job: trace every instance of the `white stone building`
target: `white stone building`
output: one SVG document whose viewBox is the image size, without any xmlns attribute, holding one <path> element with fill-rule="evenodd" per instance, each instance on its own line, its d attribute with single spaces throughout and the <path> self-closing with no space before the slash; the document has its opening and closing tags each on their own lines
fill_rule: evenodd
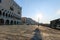
<svg viewBox="0 0 60 40">
<path fill-rule="evenodd" d="M 39 23 L 37 22 L 31 18 L 29 18 L 23 17 L 25 21 L 25 24 L 32 25 L 37 25 Z"/>
<path fill-rule="evenodd" d="M 0 0 L 0 25 L 3 24 L 8 24 L 6 25 L 12 24 L 10 25 L 15 24 L 21 24 L 21 13 L 22 9 L 19 5 L 18 6 L 14 0 Z"/>
</svg>

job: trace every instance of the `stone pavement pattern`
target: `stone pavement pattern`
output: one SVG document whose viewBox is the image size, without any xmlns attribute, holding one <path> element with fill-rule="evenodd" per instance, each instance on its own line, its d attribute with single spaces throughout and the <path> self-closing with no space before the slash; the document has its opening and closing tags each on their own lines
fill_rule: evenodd
<svg viewBox="0 0 60 40">
<path fill-rule="evenodd" d="M 2 26 L 1 24 L 0 29 L 0 40 L 34 40 L 32 39 L 36 40 L 34 39 L 41 40 L 60 40 L 60 30 L 57 30 L 46 27 L 42 26 L 39 26 L 39 30 L 36 30 L 37 26 L 38 25 L 14 25 L 10 26 L 12 25 L 6 25 L 8 26 L 4 25 Z"/>
<path fill-rule="evenodd" d="M 40 26 L 40 28 L 43 40 L 60 40 L 60 30 L 54 29 L 48 28 L 50 27 Z"/>
</svg>

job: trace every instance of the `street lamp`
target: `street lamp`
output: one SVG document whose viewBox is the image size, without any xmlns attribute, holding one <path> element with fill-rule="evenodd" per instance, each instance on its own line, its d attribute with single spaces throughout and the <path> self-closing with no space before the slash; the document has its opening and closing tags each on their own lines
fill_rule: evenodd
<svg viewBox="0 0 60 40">
<path fill-rule="evenodd" d="M 38 26 L 39 28 L 39 23 L 41 20 L 43 16 L 41 13 L 38 13 L 37 16 Z"/>
<path fill-rule="evenodd" d="M 38 18 L 38 29 L 39 27 L 39 16 Z"/>
</svg>

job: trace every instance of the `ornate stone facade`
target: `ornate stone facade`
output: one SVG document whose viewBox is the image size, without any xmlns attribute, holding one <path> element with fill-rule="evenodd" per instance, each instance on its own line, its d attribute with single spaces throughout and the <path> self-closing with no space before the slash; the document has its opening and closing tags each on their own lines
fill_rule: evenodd
<svg viewBox="0 0 60 40">
<path fill-rule="evenodd" d="M 17 24 L 21 24 L 21 13 L 22 9 L 19 5 L 18 6 L 14 0 L 0 0 L 0 25 L 5 25 L 3 24 L 10 25 Z"/>
</svg>

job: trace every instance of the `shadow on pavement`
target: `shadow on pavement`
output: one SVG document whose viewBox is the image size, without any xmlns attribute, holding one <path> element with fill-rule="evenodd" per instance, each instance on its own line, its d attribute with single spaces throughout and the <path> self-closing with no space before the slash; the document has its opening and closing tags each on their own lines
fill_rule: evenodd
<svg viewBox="0 0 60 40">
<path fill-rule="evenodd" d="M 33 37 L 32 36 L 31 40 L 42 40 L 42 37 L 39 29 L 37 27 L 34 31 L 35 33 Z"/>
</svg>

